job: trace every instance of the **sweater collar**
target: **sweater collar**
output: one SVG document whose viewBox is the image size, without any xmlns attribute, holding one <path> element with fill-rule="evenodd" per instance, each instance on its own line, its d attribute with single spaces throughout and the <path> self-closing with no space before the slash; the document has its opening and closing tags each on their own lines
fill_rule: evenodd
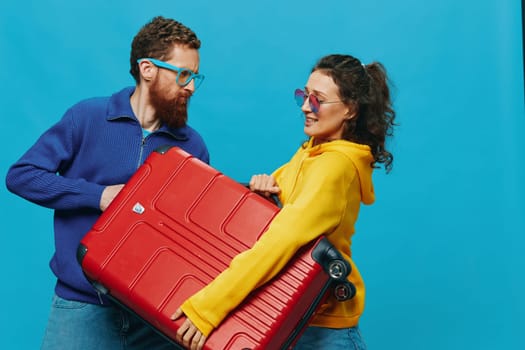
<svg viewBox="0 0 525 350">
<path fill-rule="evenodd" d="M 109 101 L 107 117 L 107 121 L 115 121 L 121 119 L 130 119 L 139 123 L 131 107 L 130 98 L 135 90 L 134 86 L 130 87 L 127 87 L 116 93 L 111 96 Z M 184 141 L 188 139 L 188 126 L 184 126 L 179 128 L 170 128 L 164 124 L 156 131 L 168 134 L 175 139 Z"/>
</svg>

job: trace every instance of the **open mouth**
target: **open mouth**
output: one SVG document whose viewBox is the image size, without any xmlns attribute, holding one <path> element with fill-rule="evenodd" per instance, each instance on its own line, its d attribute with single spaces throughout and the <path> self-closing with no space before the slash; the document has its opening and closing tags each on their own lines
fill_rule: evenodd
<svg viewBox="0 0 525 350">
<path fill-rule="evenodd" d="M 314 124 L 318 122 L 318 119 L 314 118 L 306 117 L 305 119 L 305 123 L 306 125 L 310 125 Z"/>
</svg>

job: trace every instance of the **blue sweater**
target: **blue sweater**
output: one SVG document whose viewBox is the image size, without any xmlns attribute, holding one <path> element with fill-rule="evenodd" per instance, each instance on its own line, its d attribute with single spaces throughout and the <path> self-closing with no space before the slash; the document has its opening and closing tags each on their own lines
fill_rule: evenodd
<svg viewBox="0 0 525 350">
<path fill-rule="evenodd" d="M 201 136 L 189 126 L 173 129 L 164 126 L 144 138 L 141 126 L 133 112 L 130 103 L 130 97 L 135 88 L 129 87 L 109 97 L 87 99 L 73 106 L 65 114 L 62 119 L 43 134 L 36 142 L 9 170 L 6 177 L 7 188 L 12 192 L 32 202 L 55 210 L 54 214 L 55 252 L 50 262 L 50 266 L 57 279 L 55 291 L 61 298 L 99 304 L 106 304 L 85 278 L 76 259 L 76 253 L 79 242 L 101 214 L 99 207 L 101 196 L 105 186 L 125 183 L 153 150 L 163 145 L 178 146 L 209 164 L 209 156 L 207 148 Z"/>
</svg>

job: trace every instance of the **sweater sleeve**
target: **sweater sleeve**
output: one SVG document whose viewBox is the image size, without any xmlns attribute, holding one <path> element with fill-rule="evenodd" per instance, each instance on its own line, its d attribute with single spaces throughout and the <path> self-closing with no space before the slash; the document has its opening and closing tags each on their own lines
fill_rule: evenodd
<svg viewBox="0 0 525 350">
<path fill-rule="evenodd" d="M 227 268 L 208 285 L 184 302 L 181 309 L 206 337 L 251 291 L 268 281 L 280 271 L 300 247 L 319 236 L 333 231 L 339 223 L 347 203 L 340 195 L 348 182 L 348 165 L 327 154 L 318 157 L 303 170 L 301 183 L 297 185 L 293 193 L 265 232 L 252 248 L 236 256 Z"/>
<path fill-rule="evenodd" d="M 101 195 L 105 186 L 89 182 L 81 178 L 67 178 L 61 175 L 61 170 L 69 165 L 73 160 L 75 156 L 73 137 L 75 127 L 72 110 L 69 110 L 60 121 L 46 131 L 26 153 L 14 164 L 9 169 L 6 176 L 6 186 L 12 192 L 32 202 L 49 208 L 63 210 L 86 208 L 99 209 Z"/>
</svg>

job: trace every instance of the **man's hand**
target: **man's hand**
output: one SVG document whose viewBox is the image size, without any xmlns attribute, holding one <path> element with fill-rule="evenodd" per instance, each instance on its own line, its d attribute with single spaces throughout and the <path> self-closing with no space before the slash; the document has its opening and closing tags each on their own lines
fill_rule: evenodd
<svg viewBox="0 0 525 350">
<path fill-rule="evenodd" d="M 201 350 L 206 340 L 206 338 L 197 328 L 188 317 L 186 319 L 178 330 L 176 336 L 177 341 L 188 349 L 193 350 Z M 171 317 L 172 320 L 175 320 L 185 315 L 179 307 Z"/>
<path fill-rule="evenodd" d="M 100 210 L 105 211 L 110 204 L 123 187 L 124 185 L 125 184 L 121 184 L 117 185 L 107 186 L 103 191 L 100 202 Z"/>
</svg>

